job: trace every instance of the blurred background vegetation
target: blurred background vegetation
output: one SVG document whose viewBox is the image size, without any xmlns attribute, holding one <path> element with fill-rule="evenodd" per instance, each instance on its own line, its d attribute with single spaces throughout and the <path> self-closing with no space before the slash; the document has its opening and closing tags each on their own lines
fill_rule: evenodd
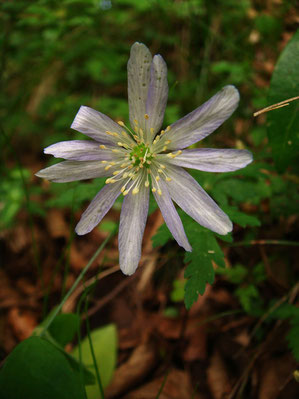
<svg viewBox="0 0 299 399">
<path fill-rule="evenodd" d="M 15 285 L 25 298 L 35 298 L 34 315 L 34 326 L 57 304 L 100 242 L 117 225 L 119 204 L 115 204 L 111 219 L 105 219 L 96 234 L 74 239 L 73 226 L 88 202 L 99 190 L 103 182 L 100 178 L 88 183 L 51 184 L 35 177 L 34 173 L 58 160 L 43 155 L 42 149 L 54 142 L 84 138 L 69 128 L 80 106 L 86 105 L 98 110 L 116 120 L 128 121 L 126 66 L 131 45 L 136 41 L 145 43 L 153 54 L 160 53 L 168 65 L 169 97 L 164 127 L 193 110 L 227 84 L 233 84 L 240 90 L 240 107 L 226 123 L 204 141 L 203 146 L 219 148 L 246 148 L 253 152 L 255 163 L 238 173 L 220 174 L 194 173 L 195 177 L 237 224 L 234 230 L 235 244 L 229 236 L 223 254 L 213 235 L 208 235 L 182 215 L 194 251 L 186 257 L 194 288 L 186 302 L 189 307 L 205 289 L 206 281 L 212 282 L 214 277 L 202 277 L 200 289 L 192 275 L 205 248 L 215 250 L 215 259 L 211 255 L 208 268 L 213 270 L 212 261 L 221 266 L 229 264 L 229 268 L 220 268 L 217 273 L 226 281 L 225 289 L 234 295 L 237 305 L 231 307 L 251 316 L 248 329 L 252 327 L 252 320 L 258 322 L 256 340 L 260 343 L 271 329 L 271 321 L 293 318 L 293 326 L 287 339 L 294 356 L 299 359 L 298 333 L 299 329 L 299 312 L 294 305 L 273 313 L 273 303 L 294 302 L 297 293 L 292 290 L 298 274 L 296 240 L 298 236 L 298 179 L 296 161 L 280 168 L 273 160 L 267 129 L 267 114 L 253 118 L 253 112 L 274 102 L 269 92 L 271 77 L 280 55 L 296 32 L 299 20 L 296 0 L 51 0 L 23 1 L 3 0 L 0 9 L 1 30 L 0 35 L 0 143 L 1 147 L 0 214 L 0 246 L 6 256 L 0 270 L 3 286 Z M 167 242 L 170 238 L 164 225 L 156 235 L 152 243 L 162 247 L 155 288 L 165 281 L 164 271 L 168 274 L 167 289 L 158 295 L 152 293 L 153 310 L 163 309 L 163 315 L 179 316 L 181 310 L 185 281 L 180 271 L 184 262 L 182 253 L 177 246 Z M 5 354 L 28 335 L 9 334 L 3 332 Z M 109 266 L 117 264 L 116 243 L 105 259 Z M 266 329 L 260 328 L 270 308 L 272 313 Z M 0 303 L 7 311 L 9 321 L 10 305 L 3 305 L 7 298 L 3 293 Z M 262 244 L 261 240 L 268 240 L 269 247 L 256 247 L 255 243 Z M 298 106 L 293 102 L 288 112 L 295 112 Z M 276 102 L 288 98 L 287 91 L 284 98 L 277 97 Z M 57 283 L 56 276 L 59 270 L 62 277 Z M 97 326 L 108 317 L 92 323 Z M 70 248 L 75 240 L 74 253 Z M 165 298 L 158 306 L 158 298 Z M 60 234 L 60 228 L 69 230 Z"/>
<path fill-rule="evenodd" d="M 263 117 L 254 122 L 252 115 L 253 111 L 267 105 L 267 93 L 270 77 L 280 52 L 296 28 L 295 1 L 271 1 L 229 0 L 223 1 L 185 0 L 86 0 L 4 1 L 1 7 L 2 32 L 1 37 L 1 84 L 0 101 L 2 164 L 4 178 L 1 183 L 1 229 L 9 227 L 13 222 L 19 208 L 24 205 L 24 181 L 28 183 L 27 202 L 30 212 L 42 215 L 45 209 L 41 203 L 33 202 L 36 194 L 40 194 L 40 183 L 31 176 L 47 162 L 56 162 L 42 157 L 42 148 L 58 141 L 77 138 L 82 136 L 68 128 L 81 104 L 88 105 L 116 119 L 128 120 L 126 84 L 126 66 L 130 47 L 134 41 L 141 41 L 148 45 L 153 53 L 161 53 L 168 64 L 170 93 L 165 119 L 165 126 L 192 110 L 226 84 L 235 84 L 241 92 L 241 104 L 235 116 L 205 142 L 205 146 L 212 142 L 215 147 L 248 147 L 254 151 L 256 157 L 271 156 L 263 151 L 266 134 L 266 128 Z M 51 189 L 56 196 L 66 188 L 53 184 Z M 72 200 L 65 195 L 59 205 L 69 206 Z M 92 197 L 94 190 L 80 196 L 81 201 Z"/>
</svg>

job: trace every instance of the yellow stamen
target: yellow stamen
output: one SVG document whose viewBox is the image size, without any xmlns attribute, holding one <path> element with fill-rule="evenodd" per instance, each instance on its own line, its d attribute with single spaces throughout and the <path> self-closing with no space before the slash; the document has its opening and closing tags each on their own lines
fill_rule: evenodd
<svg viewBox="0 0 299 399">
<path fill-rule="evenodd" d="M 117 122 L 120 126 L 124 127 L 125 125 L 123 121 L 119 121 Z"/>
<path fill-rule="evenodd" d="M 104 145 L 103 145 L 98 146 L 102 149 L 106 149 L 107 147 Z"/>
<path fill-rule="evenodd" d="M 144 114 L 144 118 L 147 119 L 149 119 L 149 115 L 148 114 Z"/>
</svg>

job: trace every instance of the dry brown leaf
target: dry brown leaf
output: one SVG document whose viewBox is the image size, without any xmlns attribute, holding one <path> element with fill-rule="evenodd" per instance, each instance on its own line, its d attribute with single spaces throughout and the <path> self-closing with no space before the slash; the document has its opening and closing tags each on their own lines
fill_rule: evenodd
<svg viewBox="0 0 299 399">
<path fill-rule="evenodd" d="M 264 362 L 261 367 L 260 374 L 260 385 L 258 395 L 258 399 L 276 399 L 280 394 L 285 382 L 292 373 L 295 368 L 295 365 L 293 360 L 289 354 L 287 354 L 278 358 L 272 357 L 271 359 L 267 358 Z"/>
<path fill-rule="evenodd" d="M 185 372 L 177 370 L 171 370 L 168 375 L 160 377 L 126 395 L 123 399 L 151 399 L 156 398 L 158 393 L 162 387 L 162 391 L 159 396 L 159 399 L 189 399 L 192 397 L 195 399 L 201 399 L 200 394 L 193 396 L 193 391 L 188 374 Z M 165 380 L 165 385 L 163 386 L 163 384 Z"/>
<path fill-rule="evenodd" d="M 47 213 L 47 222 L 46 222 L 50 233 L 53 238 L 58 238 L 63 237 L 67 239 L 69 237 L 70 233 L 70 228 L 68 224 L 66 222 L 63 213 L 59 210 L 52 208 L 54 209 L 50 209 Z"/>
<path fill-rule="evenodd" d="M 37 324 L 36 314 L 28 310 L 22 311 L 18 307 L 14 307 L 9 310 L 7 317 L 8 323 L 12 329 L 16 337 L 21 341 L 31 336 L 32 333 Z"/>
<path fill-rule="evenodd" d="M 111 383 L 106 390 L 105 395 L 106 399 L 113 398 L 128 391 L 132 387 L 136 385 L 145 378 L 158 362 L 158 356 L 154 345 L 147 343 L 138 347 L 133 351 L 131 356 L 126 363 L 122 364 L 116 371 L 114 375 L 113 379 Z"/>
<path fill-rule="evenodd" d="M 214 399 L 222 399 L 230 392 L 232 388 L 229 377 L 227 373 L 227 367 L 224 362 L 219 352 L 216 349 L 210 359 L 210 364 L 207 370 L 207 376 L 208 384 L 210 388 L 212 395 Z"/>
<path fill-rule="evenodd" d="M 14 305 L 15 306 L 18 304 L 20 299 L 18 291 L 14 289 L 11 285 L 10 281 L 5 272 L 5 271 L 0 269 L 0 307 L 2 308 L 9 307 Z"/>
<path fill-rule="evenodd" d="M 189 340 L 187 347 L 184 351 L 183 356 L 184 360 L 190 362 L 198 360 L 205 360 L 207 356 L 207 338 L 206 325 L 200 325 L 200 322 L 204 320 L 204 319 L 201 320 L 198 318 L 193 320 L 189 320 L 187 326 L 185 335 Z"/>
</svg>

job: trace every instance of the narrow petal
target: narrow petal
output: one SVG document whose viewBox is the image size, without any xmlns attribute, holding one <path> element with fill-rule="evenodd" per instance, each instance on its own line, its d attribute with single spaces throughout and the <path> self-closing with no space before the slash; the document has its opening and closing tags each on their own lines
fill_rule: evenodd
<svg viewBox="0 0 299 399">
<path fill-rule="evenodd" d="M 99 143 L 95 141 L 79 140 L 73 140 L 71 141 L 65 141 L 56 143 L 44 149 L 44 154 L 50 154 L 57 158 L 62 158 L 70 160 L 81 161 L 92 161 L 111 160 L 113 156 L 112 149 L 102 145 L 102 146 L 107 148 L 100 148 Z"/>
<path fill-rule="evenodd" d="M 145 228 L 148 211 L 149 199 L 149 189 L 142 185 L 138 194 L 134 195 L 130 192 L 124 199 L 120 216 L 119 237 L 119 257 L 120 267 L 123 273 L 127 275 L 130 275 L 134 273 L 138 265 L 141 255 L 141 248 L 144 230 Z"/>
<path fill-rule="evenodd" d="M 234 111 L 237 108 L 239 100 L 239 95 L 238 91 L 235 87 L 230 85 L 225 87 L 205 103 L 193 111 L 170 126 L 170 131 L 165 134 L 160 142 L 163 146 L 165 141 L 170 140 L 171 142 L 167 146 L 169 150 L 182 149 L 187 147 L 201 140 L 218 128 Z"/>
<path fill-rule="evenodd" d="M 156 192 L 153 194 L 160 209 L 165 222 L 168 228 L 175 239 L 179 245 L 183 247 L 187 251 L 192 251 L 192 247 L 190 245 L 186 236 L 182 222 L 176 210 L 174 205 L 168 192 L 167 185 L 160 179 L 159 184 L 163 195 L 160 195 Z"/>
<path fill-rule="evenodd" d="M 147 139 L 151 137 L 153 139 L 155 134 L 159 131 L 162 125 L 168 96 L 167 68 L 167 66 L 163 58 L 159 55 L 155 55 L 152 62 L 150 72 L 150 81 L 149 88 L 146 105 L 146 112 L 149 117 L 146 123 L 146 130 L 148 137 Z M 150 132 L 151 127 L 154 131 Z"/>
<path fill-rule="evenodd" d="M 136 42 L 131 46 L 130 58 L 127 65 L 128 73 L 128 93 L 129 109 L 130 123 L 133 129 L 136 126 L 135 121 L 138 121 L 139 128 L 145 131 L 145 125 L 146 103 L 150 79 L 150 67 L 152 59 L 150 51 L 144 44 Z M 140 132 L 135 131 L 140 137 Z"/>
<path fill-rule="evenodd" d="M 103 144 L 107 144 L 116 145 L 119 140 L 121 136 L 122 129 L 120 125 L 115 122 L 107 116 L 93 109 L 86 106 L 81 106 L 71 126 L 71 128 L 80 132 L 86 135 Z M 115 133 L 115 135 L 112 135 L 106 132 Z"/>
<path fill-rule="evenodd" d="M 95 197 L 82 215 L 80 220 L 75 229 L 76 233 L 79 235 L 83 235 L 89 233 L 93 228 L 99 224 L 102 219 L 110 209 L 119 195 L 121 188 L 124 182 L 120 181 L 115 183 L 105 185 L 99 192 Z"/>
<path fill-rule="evenodd" d="M 240 169 L 252 162 L 253 158 L 251 153 L 247 150 L 229 149 L 214 149 L 203 148 L 199 149 L 191 149 L 183 150 L 182 153 L 174 158 L 170 158 L 165 155 L 158 155 L 162 162 L 167 161 L 174 165 L 201 170 L 201 171 L 214 172 L 228 172 Z"/>
<path fill-rule="evenodd" d="M 182 168 L 174 166 L 167 166 L 167 173 L 172 180 L 166 184 L 167 186 L 171 197 L 186 213 L 203 226 L 217 233 L 224 235 L 232 230 L 232 224 L 228 217 L 192 177 Z"/>
<path fill-rule="evenodd" d="M 106 165 L 101 163 L 98 161 L 64 161 L 59 163 L 43 169 L 36 173 L 36 176 L 55 182 L 63 183 L 64 182 L 69 182 L 79 180 L 91 179 L 94 178 L 111 176 L 113 171 L 112 168 L 108 170 L 105 170 Z"/>
</svg>

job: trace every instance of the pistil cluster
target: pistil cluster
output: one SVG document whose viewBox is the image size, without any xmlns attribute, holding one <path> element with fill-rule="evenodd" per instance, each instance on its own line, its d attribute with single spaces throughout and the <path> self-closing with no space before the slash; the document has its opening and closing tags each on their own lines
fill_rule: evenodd
<svg viewBox="0 0 299 399">
<path fill-rule="evenodd" d="M 165 165 L 160 162 L 157 157 L 158 153 L 163 153 L 170 158 L 174 158 L 182 152 L 180 150 L 175 153 L 166 153 L 171 140 L 161 140 L 164 134 L 170 130 L 170 126 L 163 130 L 158 134 L 154 136 L 154 131 L 151 127 L 149 130 L 151 134 L 152 138 L 149 142 L 145 142 L 145 136 L 143 130 L 138 126 L 138 122 L 134 119 L 134 131 L 131 131 L 121 120 L 117 123 L 125 129 L 120 134 L 115 132 L 106 131 L 107 134 L 113 136 L 119 140 L 117 143 L 120 148 L 111 150 L 116 154 L 112 161 L 101 161 L 107 164 L 105 170 L 113 169 L 112 177 L 110 177 L 106 180 L 106 184 L 112 184 L 123 179 L 124 184 L 120 190 L 125 197 L 131 190 L 133 195 L 138 194 L 141 185 L 147 187 L 152 186 L 152 192 L 162 195 L 162 191 L 159 182 L 161 178 L 168 182 L 172 180 L 167 174 L 167 169 Z M 100 145 L 100 149 L 109 149 L 104 145 Z M 145 120 L 149 119 L 149 114 L 144 115 Z"/>
</svg>

